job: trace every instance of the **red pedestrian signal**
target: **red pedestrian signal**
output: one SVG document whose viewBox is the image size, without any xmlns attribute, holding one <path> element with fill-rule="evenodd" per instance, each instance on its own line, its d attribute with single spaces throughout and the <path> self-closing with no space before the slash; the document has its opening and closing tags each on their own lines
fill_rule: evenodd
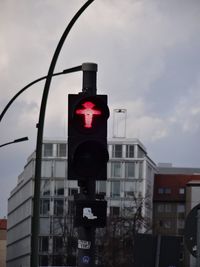
<svg viewBox="0 0 200 267">
<path fill-rule="evenodd" d="M 84 127 L 87 128 L 92 128 L 93 124 L 93 118 L 94 120 L 93 116 L 97 115 L 101 115 L 103 113 L 99 110 L 95 110 L 95 108 L 94 110 L 95 104 L 92 102 L 87 101 L 82 104 L 82 106 L 85 108 L 81 109 L 78 109 L 74 112 L 79 115 L 83 115 L 84 117 Z"/>
<path fill-rule="evenodd" d="M 109 110 L 107 104 L 107 95 L 101 95 L 89 96 L 82 94 L 76 95 L 69 95 L 68 124 L 68 179 L 77 180 L 82 180 L 86 178 L 98 180 L 107 180 L 107 163 L 109 158 L 107 148 L 107 120 L 109 116 Z"/>
</svg>

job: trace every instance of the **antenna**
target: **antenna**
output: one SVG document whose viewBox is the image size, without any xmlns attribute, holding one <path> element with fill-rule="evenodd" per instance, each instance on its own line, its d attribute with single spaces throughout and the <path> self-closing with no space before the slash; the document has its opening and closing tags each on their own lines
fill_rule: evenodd
<svg viewBox="0 0 200 267">
<path fill-rule="evenodd" d="M 113 112 L 113 138 L 126 138 L 126 128 L 127 114 L 127 110 L 125 109 L 114 109 Z"/>
</svg>

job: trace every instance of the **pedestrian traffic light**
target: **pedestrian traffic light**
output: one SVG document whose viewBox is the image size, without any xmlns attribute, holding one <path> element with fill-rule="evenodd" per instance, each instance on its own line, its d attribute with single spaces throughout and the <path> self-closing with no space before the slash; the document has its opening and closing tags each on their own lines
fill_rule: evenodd
<svg viewBox="0 0 200 267">
<path fill-rule="evenodd" d="M 68 100 L 68 180 L 82 180 L 86 178 L 97 180 L 107 180 L 107 163 L 109 158 L 107 148 L 107 120 L 109 116 L 109 110 L 107 104 L 107 95 L 100 95 L 88 96 L 88 94 L 81 93 L 79 94 L 70 94 Z"/>
</svg>

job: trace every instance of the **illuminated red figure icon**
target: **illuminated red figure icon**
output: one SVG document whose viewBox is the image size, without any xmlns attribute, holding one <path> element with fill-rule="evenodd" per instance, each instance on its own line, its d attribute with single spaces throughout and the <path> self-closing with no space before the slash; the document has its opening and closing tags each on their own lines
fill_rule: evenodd
<svg viewBox="0 0 200 267">
<path fill-rule="evenodd" d="M 84 127 L 87 128 L 92 128 L 93 116 L 96 115 L 101 115 L 101 111 L 99 110 L 93 109 L 95 105 L 94 103 L 88 101 L 86 102 L 85 102 L 81 105 L 85 108 L 76 110 L 76 114 L 79 114 L 84 115 L 84 123 L 85 123 Z"/>
</svg>

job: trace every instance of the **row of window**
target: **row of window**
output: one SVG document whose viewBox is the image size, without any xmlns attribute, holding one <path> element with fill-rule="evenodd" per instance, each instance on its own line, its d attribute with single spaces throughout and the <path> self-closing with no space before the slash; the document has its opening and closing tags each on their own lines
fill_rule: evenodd
<svg viewBox="0 0 200 267">
<path fill-rule="evenodd" d="M 124 163 L 125 169 L 125 178 L 143 178 L 143 162 L 126 162 Z M 121 162 L 111 162 L 111 172 L 110 174 L 111 178 L 121 178 L 124 176 L 123 173 L 123 163 Z"/>
<path fill-rule="evenodd" d="M 179 204 L 175 205 L 170 203 L 159 203 L 161 204 L 157 204 L 157 212 L 162 213 L 168 213 L 172 212 L 183 213 L 185 212 L 185 204 Z"/>
<path fill-rule="evenodd" d="M 122 197 L 129 198 L 139 194 L 141 195 L 142 189 L 142 182 L 136 181 L 138 182 L 129 182 L 113 181 L 111 182 L 110 183 L 110 192 L 109 196 L 113 198 L 117 198 Z M 50 212 L 50 208 L 51 210 L 51 215 L 53 212 L 53 215 L 58 216 L 63 216 L 64 210 L 64 199 L 62 198 L 58 199 L 42 198 L 40 201 L 40 215 L 47 216 L 49 216 Z M 99 182 L 97 185 L 97 193 L 106 195 L 106 182 Z M 64 196 L 64 180 L 63 183 L 58 183 L 59 186 L 55 188 L 55 192 L 57 196 Z M 42 194 L 44 196 L 50 196 L 49 183 L 45 183 L 45 181 L 43 181 Z M 74 188 L 69 188 L 68 190 L 69 195 L 73 195 L 78 193 L 78 189 Z M 51 204 L 53 208 L 50 207 Z"/>
<path fill-rule="evenodd" d="M 143 165 L 144 167 L 143 161 L 125 162 L 117 161 L 113 161 L 108 163 L 110 167 L 109 169 L 108 167 L 108 177 L 113 178 L 124 178 L 122 177 L 129 178 L 134 178 L 138 179 L 139 178 L 143 178 L 144 174 Z M 42 177 L 52 177 L 65 178 L 66 176 L 67 168 L 66 161 L 60 161 L 44 160 L 42 163 Z"/>
<path fill-rule="evenodd" d="M 177 229 L 184 229 L 185 225 L 185 220 L 182 218 L 178 218 L 176 222 L 176 224 L 174 220 L 175 219 L 171 219 L 167 218 L 169 219 L 160 220 L 159 222 L 159 226 L 165 229 L 169 229 L 169 230 L 175 227 L 177 227 Z"/>
<path fill-rule="evenodd" d="M 158 194 L 171 194 L 172 193 L 172 189 L 168 187 L 161 187 L 159 188 L 158 189 Z M 185 188 L 179 188 L 179 194 L 181 195 L 185 194 Z"/>
<path fill-rule="evenodd" d="M 67 144 L 61 144 L 45 143 L 44 146 L 44 151 L 43 153 L 44 157 L 50 157 L 54 156 L 61 157 L 65 157 L 67 156 L 67 152 L 66 147 L 67 149 Z M 135 151 L 136 151 L 135 149 L 136 145 L 125 145 L 125 157 L 128 158 L 143 158 L 145 155 L 145 151 L 139 146 L 137 146 L 138 148 L 137 154 Z M 123 158 L 123 148 L 124 146 L 120 144 L 119 145 L 115 144 L 117 145 L 112 145 L 112 150 L 111 154 L 113 158 Z"/>
</svg>

